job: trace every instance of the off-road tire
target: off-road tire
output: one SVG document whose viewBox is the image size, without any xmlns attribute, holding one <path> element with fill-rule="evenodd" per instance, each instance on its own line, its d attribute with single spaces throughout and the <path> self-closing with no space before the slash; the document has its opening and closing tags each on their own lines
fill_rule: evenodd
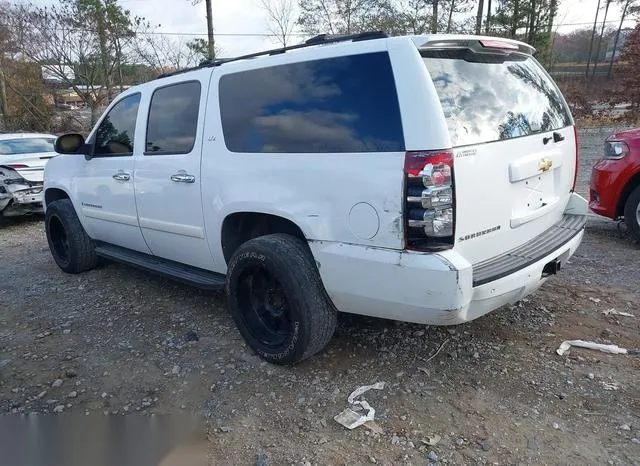
<svg viewBox="0 0 640 466">
<path fill-rule="evenodd" d="M 625 222 L 627 226 L 634 236 L 640 241 L 640 225 L 638 221 L 638 211 L 640 204 L 640 185 L 632 191 L 627 200 L 625 204 L 624 213 Z"/>
<path fill-rule="evenodd" d="M 47 239 L 51 253 L 56 263 L 64 272 L 75 274 L 90 270 L 96 266 L 98 261 L 95 251 L 94 243 L 85 231 L 76 213 L 71 200 L 62 198 L 47 205 L 45 217 L 45 227 Z"/>
<path fill-rule="evenodd" d="M 293 364 L 301 361 L 324 349 L 331 339 L 335 330 L 337 319 L 337 311 L 331 302 L 324 288 L 315 263 L 306 243 L 298 238 L 285 234 L 271 234 L 250 240 L 240 246 L 231 259 L 228 267 L 226 288 L 228 308 L 241 334 L 248 345 L 262 358 L 272 363 L 281 364 Z M 255 330 L 250 330 L 251 324 L 246 316 L 246 307 L 241 306 L 247 300 L 241 284 L 249 276 L 256 276 L 255 270 L 264 270 L 277 281 L 285 302 L 284 306 L 289 317 L 286 326 L 290 333 L 282 344 L 268 345 L 259 339 L 265 337 Z M 252 277 L 251 282 L 253 288 L 254 282 Z"/>
</svg>

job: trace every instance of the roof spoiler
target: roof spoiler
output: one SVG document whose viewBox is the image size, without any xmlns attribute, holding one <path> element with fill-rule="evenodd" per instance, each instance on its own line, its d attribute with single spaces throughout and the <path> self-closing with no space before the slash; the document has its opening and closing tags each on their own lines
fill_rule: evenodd
<svg viewBox="0 0 640 466">
<path fill-rule="evenodd" d="M 498 52 L 502 52 L 506 53 L 513 52 L 518 52 L 533 55 L 536 53 L 536 49 L 531 45 L 518 41 L 496 37 L 479 37 L 477 38 L 436 38 L 430 39 L 423 43 L 418 45 L 418 49 L 470 49 L 477 53 Z"/>
</svg>

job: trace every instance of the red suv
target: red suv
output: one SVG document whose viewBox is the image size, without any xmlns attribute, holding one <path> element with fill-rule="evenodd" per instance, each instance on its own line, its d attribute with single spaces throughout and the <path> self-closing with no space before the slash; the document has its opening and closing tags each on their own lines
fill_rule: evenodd
<svg viewBox="0 0 640 466">
<path fill-rule="evenodd" d="M 605 140 L 604 157 L 595 164 L 592 170 L 590 188 L 590 207 L 595 213 L 615 220 L 623 217 L 630 230 L 640 239 L 640 128 L 615 133 Z"/>
</svg>

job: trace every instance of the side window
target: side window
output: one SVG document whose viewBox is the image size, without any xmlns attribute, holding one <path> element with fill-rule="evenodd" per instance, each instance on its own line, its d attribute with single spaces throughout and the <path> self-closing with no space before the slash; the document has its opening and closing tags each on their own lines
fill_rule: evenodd
<svg viewBox="0 0 640 466">
<path fill-rule="evenodd" d="M 199 81 L 190 81 L 157 89 L 152 96 L 147 127 L 145 155 L 190 153 L 193 148 L 196 136 L 199 110 L 201 87 Z"/>
<path fill-rule="evenodd" d="M 96 132 L 94 156 L 113 156 L 132 155 L 134 146 L 134 138 L 137 115 L 140 101 L 140 94 L 138 93 L 126 97 L 113 106 L 109 112 L 101 122 Z"/>
<path fill-rule="evenodd" d="M 388 53 L 380 52 L 303 62 L 222 75 L 219 85 L 220 107 L 224 137 L 227 148 L 233 152 L 264 153 L 377 152 L 403 151 L 405 147 L 401 118 L 395 83 Z"/>
</svg>

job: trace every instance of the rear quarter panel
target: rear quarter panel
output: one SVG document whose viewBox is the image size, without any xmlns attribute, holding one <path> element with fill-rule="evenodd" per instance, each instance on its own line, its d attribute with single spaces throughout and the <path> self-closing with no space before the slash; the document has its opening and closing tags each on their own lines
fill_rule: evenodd
<svg viewBox="0 0 640 466">
<path fill-rule="evenodd" d="M 215 69 L 212 79 L 206 115 L 201 175 L 206 181 L 202 191 L 207 239 L 220 273 L 226 271 L 220 236 L 223 220 L 234 212 L 258 212 L 276 215 L 289 219 L 299 226 L 308 240 L 357 244 L 384 248 L 401 249 L 404 242 L 402 214 L 404 152 L 364 153 L 285 154 L 281 153 L 232 153 L 225 146 L 219 107 L 218 83 L 225 74 L 257 68 L 254 63 L 231 63 Z M 411 72 L 401 73 L 394 69 L 411 59 L 401 45 L 391 45 L 391 59 L 397 87 L 407 101 L 412 96 L 425 104 L 429 99 L 423 92 L 423 87 Z M 339 45 L 318 48 L 307 59 L 301 51 L 295 54 L 298 60 L 327 58 L 337 56 L 386 50 L 391 41 L 378 40 L 359 43 L 357 47 L 346 47 Z M 416 130 L 407 130 L 406 125 L 428 127 L 428 114 L 420 115 L 413 109 L 404 109 L 401 103 L 401 111 L 407 147 L 414 146 Z M 264 66 L 291 63 L 293 54 L 284 54 L 269 59 Z M 362 224 L 374 235 L 363 234 Z M 435 126 L 432 131 L 435 136 L 440 130 Z M 406 40 L 405 49 L 409 46 L 416 48 Z"/>
</svg>

